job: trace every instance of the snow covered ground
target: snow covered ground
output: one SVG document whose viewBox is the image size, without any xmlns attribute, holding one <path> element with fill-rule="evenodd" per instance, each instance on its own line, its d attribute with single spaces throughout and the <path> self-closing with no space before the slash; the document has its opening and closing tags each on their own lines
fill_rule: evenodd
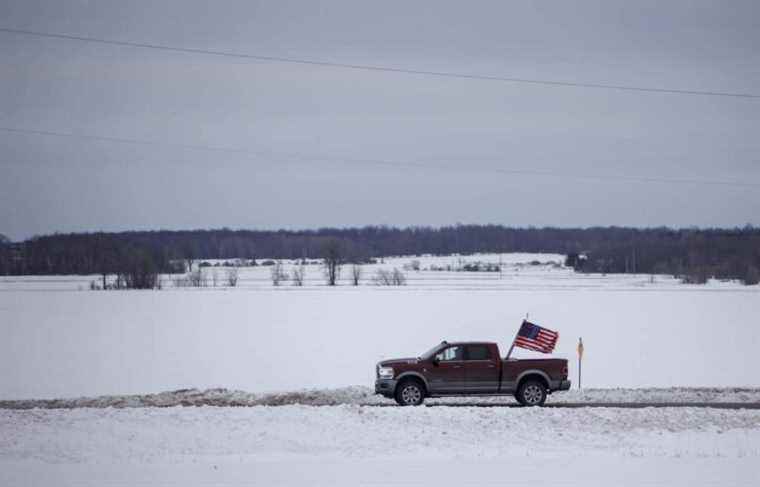
<svg viewBox="0 0 760 487">
<path fill-rule="evenodd" d="M 139 485 L 330 485 L 655 485 L 689 485 L 752 486 L 760 479 L 756 464 L 760 458 L 760 411 L 728 411 L 709 409 L 635 409 L 384 408 L 346 405 L 233 408 L 229 407 L 43 410 L 16 411 L 0 410 L 0 486 Z"/>
<path fill-rule="evenodd" d="M 401 287 L 377 287 L 366 281 L 360 286 L 325 287 L 319 266 L 309 266 L 308 287 L 272 286 L 265 266 L 242 269 L 240 287 L 168 288 L 161 291 L 86 291 L 90 277 L 3 277 L 0 286 L 0 399 L 34 399 L 150 393 L 187 388 L 229 388 L 259 393 L 373 384 L 375 363 L 382 358 L 417 355 L 441 340 L 491 339 L 507 347 L 526 311 L 534 322 L 560 331 L 556 355 L 570 358 L 571 378 L 576 379 L 575 346 L 580 335 L 585 340 L 584 383 L 587 387 L 760 387 L 760 375 L 750 366 L 760 345 L 760 287 L 716 281 L 703 286 L 683 285 L 669 277 L 634 275 L 579 275 L 559 265 L 562 256 L 519 254 L 461 257 L 461 261 L 506 262 L 503 274 L 479 272 L 407 271 L 408 285 Z M 420 268 L 460 266 L 460 257 L 420 257 Z M 401 268 L 417 258 L 386 259 L 373 267 Z M 532 356 L 531 352 L 519 350 L 517 356 Z"/>
<path fill-rule="evenodd" d="M 414 408 L 376 407 L 390 402 L 371 393 L 375 363 L 382 358 L 417 355 L 442 339 L 483 339 L 508 344 L 527 311 L 534 322 L 561 331 L 556 355 L 571 358 L 571 377 L 575 380 L 575 345 L 579 336 L 585 338 L 584 390 L 557 394 L 548 400 L 583 402 L 757 402 L 760 398 L 760 378 L 754 365 L 760 340 L 760 287 L 720 281 L 694 287 L 665 276 L 578 275 L 560 265 L 563 256 L 516 254 L 457 257 L 398 257 L 365 268 L 362 286 L 325 287 L 319 266 L 308 265 L 305 287 L 272 286 L 269 267 L 242 268 L 238 288 L 222 287 L 225 268 L 205 268 L 210 288 L 174 288 L 168 276 L 163 291 L 87 291 L 94 276 L 0 277 L 0 486 L 211 485 L 313 486 L 400 485 L 684 485 L 756 486 L 760 481 L 760 411 L 688 408 L 640 409 L 543 409 L 448 407 Z M 379 269 L 405 269 L 407 285 L 399 288 L 375 287 L 370 278 Z M 456 271 L 466 262 L 504 263 L 503 273 Z M 511 403 L 509 398 L 477 398 L 477 402 Z M 430 403 L 462 403 L 463 399 L 436 399 Z M 413 260 L 420 260 L 420 272 L 412 269 Z M 216 269 L 218 287 L 211 286 Z"/>
</svg>

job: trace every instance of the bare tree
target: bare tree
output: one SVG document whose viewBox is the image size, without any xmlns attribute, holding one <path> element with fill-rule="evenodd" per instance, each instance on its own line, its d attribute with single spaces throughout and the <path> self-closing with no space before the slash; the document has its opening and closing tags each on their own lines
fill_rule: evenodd
<svg viewBox="0 0 760 487">
<path fill-rule="evenodd" d="M 213 287 L 217 287 L 219 278 L 218 273 L 216 269 L 213 269 L 211 275 L 212 273 L 212 283 Z"/>
<path fill-rule="evenodd" d="M 327 283 L 330 286 L 335 286 L 340 273 L 343 258 L 342 253 L 342 249 L 339 239 L 331 238 L 326 241 L 322 249 L 324 270 Z"/>
<path fill-rule="evenodd" d="M 351 268 L 351 277 L 352 283 L 354 286 L 358 286 L 363 272 L 362 266 L 358 264 L 353 264 Z"/>
<path fill-rule="evenodd" d="M 288 277 L 284 271 L 282 262 L 276 261 L 271 267 L 271 279 L 274 286 L 279 286 L 280 283 Z"/>
<path fill-rule="evenodd" d="M 202 270 L 203 269 L 199 269 L 188 273 L 187 278 L 188 284 L 192 287 L 208 287 L 208 281 Z"/>
<path fill-rule="evenodd" d="M 185 263 L 186 271 L 188 273 L 192 272 L 195 258 L 195 252 L 193 248 L 188 244 L 183 251 L 183 259 Z"/>
<path fill-rule="evenodd" d="M 175 275 L 172 279 L 174 287 L 186 287 L 190 284 L 187 276 L 185 275 Z"/>
<path fill-rule="evenodd" d="M 378 269 L 372 279 L 375 285 L 382 286 L 384 285 L 389 286 L 391 285 L 391 275 L 390 271 L 383 269 Z"/>
<path fill-rule="evenodd" d="M 757 267 L 751 265 L 747 267 L 741 280 L 745 285 L 755 285 L 760 283 L 760 272 Z"/>
<path fill-rule="evenodd" d="M 150 254 L 144 251 L 139 250 L 135 250 L 122 262 L 120 271 L 117 275 L 117 279 L 116 288 L 122 287 L 126 289 L 154 289 L 159 288 L 159 274 L 158 269 Z"/>
<path fill-rule="evenodd" d="M 237 287 L 236 286 L 238 282 L 238 269 L 234 267 L 230 268 L 228 268 L 226 272 L 226 281 L 228 285 L 228 286 L 233 287 Z"/>
<path fill-rule="evenodd" d="M 379 269 L 373 278 L 374 285 L 383 286 L 401 286 L 406 284 L 406 280 L 405 275 L 401 271 L 394 267 L 393 271 L 389 271 L 384 269 Z"/>
<path fill-rule="evenodd" d="M 392 284 L 396 286 L 401 286 L 406 284 L 406 278 L 403 272 L 402 272 L 396 268 L 394 268 L 392 272 L 391 278 L 392 280 Z"/>
<path fill-rule="evenodd" d="M 302 263 L 294 267 L 291 274 L 292 281 L 294 286 L 303 286 L 304 279 L 305 273 L 305 267 Z"/>
</svg>

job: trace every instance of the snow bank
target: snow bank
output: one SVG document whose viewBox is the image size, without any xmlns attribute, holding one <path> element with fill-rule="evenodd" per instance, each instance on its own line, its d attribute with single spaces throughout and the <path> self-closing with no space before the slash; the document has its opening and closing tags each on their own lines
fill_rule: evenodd
<svg viewBox="0 0 760 487">
<path fill-rule="evenodd" d="M 345 404 L 319 407 L 300 405 L 238 407 L 88 408 L 65 410 L 0 410 L 0 485 L 11 487 L 80 487 L 84 485 L 181 485 L 186 486 L 231 485 L 352 487 L 359 485 L 509 485 L 603 487 L 652 485 L 685 486 L 703 485 L 740 486 L 756 485 L 760 450 L 760 410 L 727 410 L 700 408 L 590 409 L 439 407 L 421 408 L 379 407 Z M 182 391 L 161 397 L 225 398 L 225 391 Z M 307 393 L 261 397 L 266 401 L 316 400 L 323 395 Z M 327 394 L 330 401 L 344 393 L 358 400 L 366 391 L 352 389 Z M 230 392 L 229 397 L 241 397 L 240 393 Z"/>
<path fill-rule="evenodd" d="M 220 388 L 203 390 L 191 389 L 164 392 L 156 394 L 100 396 L 99 397 L 44 400 L 22 400 L 0 401 L 0 409 L 28 409 L 123 408 L 194 406 L 243 407 L 299 405 L 320 406 L 347 405 L 394 405 L 393 401 L 374 394 L 372 389 L 360 385 L 336 389 L 318 389 L 262 394 Z M 582 391 L 567 391 L 550 395 L 547 403 L 735 403 L 760 403 L 760 388 L 645 388 L 641 389 L 589 389 Z M 435 398 L 426 400 L 426 404 L 516 404 L 512 397 L 488 397 Z"/>
<path fill-rule="evenodd" d="M 583 455 L 678 457 L 750 457 L 760 461 L 760 411 L 729 411 L 697 408 L 638 409 L 389 408 L 344 405 L 322 407 L 298 406 L 237 408 L 89 409 L 67 410 L 0 411 L 0 460 L 24 460 L 31 456 L 45 462 L 154 462 L 183 463 L 251 459 L 259 461 L 284 458 L 346 459 L 396 458 L 443 459 L 483 457 L 513 459 L 535 456 L 549 458 L 583 451 Z"/>
<path fill-rule="evenodd" d="M 220 388 L 202 390 L 194 389 L 186 389 L 153 394 L 131 395 L 118 395 L 45 400 L 20 400 L 0 401 L 0 409 L 31 409 L 35 408 L 50 409 L 99 408 L 128 408 L 194 406 L 244 407 L 261 406 L 279 406 L 296 404 L 318 406 L 349 404 L 378 404 L 389 403 L 373 393 L 369 388 L 356 386 L 338 389 L 320 390 L 310 390 L 265 394 L 257 394 L 243 391 Z"/>
</svg>

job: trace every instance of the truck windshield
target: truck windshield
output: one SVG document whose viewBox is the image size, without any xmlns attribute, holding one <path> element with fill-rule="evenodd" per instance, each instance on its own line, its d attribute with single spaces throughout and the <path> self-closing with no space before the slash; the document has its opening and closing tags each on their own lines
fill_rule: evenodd
<svg viewBox="0 0 760 487">
<path fill-rule="evenodd" d="M 443 344 L 438 344 L 420 356 L 420 358 L 424 360 L 427 359 L 431 358 L 433 356 L 442 348 Z"/>
</svg>

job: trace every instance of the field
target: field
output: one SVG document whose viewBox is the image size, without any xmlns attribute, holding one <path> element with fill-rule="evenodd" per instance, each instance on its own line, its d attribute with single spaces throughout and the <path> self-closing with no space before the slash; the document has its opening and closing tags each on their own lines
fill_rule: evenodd
<svg viewBox="0 0 760 487">
<path fill-rule="evenodd" d="M 209 394 L 243 397 L 299 397 L 275 408 L 265 401 L 248 408 L 151 408 L 0 411 L 0 485 L 98 485 L 130 481 L 177 485 L 240 483 L 265 485 L 393 485 L 508 483 L 610 485 L 755 485 L 760 451 L 760 412 L 687 408 L 626 410 L 610 409 L 419 408 L 414 410 L 371 406 L 384 401 L 371 395 L 375 363 L 382 358 L 417 355 L 441 340 L 495 340 L 506 349 L 526 312 L 532 321 L 561 332 L 556 355 L 570 358 L 572 381 L 577 381 L 575 346 L 580 336 L 584 342 L 583 384 L 590 398 L 757 401 L 760 378 L 753 364 L 760 341 L 760 287 L 712 281 L 705 285 L 685 285 L 670 277 L 642 275 L 579 275 L 563 267 L 560 255 L 503 254 L 460 257 L 395 257 L 365 267 L 361 286 L 351 287 L 345 267 L 338 287 L 325 287 L 321 267 L 308 264 L 305 285 L 297 288 L 288 279 L 275 288 L 270 279 L 271 265 L 241 268 L 237 287 L 224 286 L 225 268 L 207 267 L 208 288 L 174 287 L 172 277 L 164 276 L 162 291 L 89 291 L 94 277 L 0 277 L 0 401 L 145 394 L 189 388 L 226 388 Z M 371 281 L 378 268 L 404 271 L 406 286 L 377 286 Z M 455 270 L 471 262 L 503 263 L 503 272 L 464 272 Z M 104 406 L 145 405 L 138 403 L 83 400 L 77 405 Z M 308 403 L 310 397 L 339 398 L 320 402 Z M 585 400 L 576 390 L 565 397 Z M 548 402 L 564 400 L 559 393 Z"/>
<path fill-rule="evenodd" d="M 705 286 L 683 285 L 671 277 L 640 275 L 580 275 L 557 265 L 562 256 L 509 254 L 460 257 L 420 257 L 420 268 L 460 266 L 460 261 L 508 262 L 503 272 L 407 271 L 407 286 L 397 287 L 373 286 L 370 278 L 378 268 L 401 268 L 416 258 L 394 258 L 366 269 L 363 285 L 354 288 L 344 279 L 336 288 L 325 287 L 320 266 L 308 266 L 306 286 L 296 287 L 287 282 L 272 287 L 269 267 L 241 268 L 239 287 L 173 288 L 169 277 L 163 291 L 89 292 L 89 282 L 98 276 L 0 278 L 0 308 L 4 339 L 0 344 L 0 368 L 11 373 L 0 375 L 0 399 L 46 398 L 159 392 L 173 389 L 222 387 L 258 393 L 372 384 L 376 361 L 395 356 L 417 356 L 443 339 L 494 340 L 507 347 L 526 312 L 537 323 L 561 332 L 556 355 L 571 358 L 571 376 L 575 381 L 575 344 L 582 335 L 586 347 L 583 383 L 589 387 L 760 386 L 760 377 L 746 364 L 760 342 L 760 287 L 714 281 Z M 517 356 L 530 356 L 531 352 L 517 350 Z"/>
</svg>

